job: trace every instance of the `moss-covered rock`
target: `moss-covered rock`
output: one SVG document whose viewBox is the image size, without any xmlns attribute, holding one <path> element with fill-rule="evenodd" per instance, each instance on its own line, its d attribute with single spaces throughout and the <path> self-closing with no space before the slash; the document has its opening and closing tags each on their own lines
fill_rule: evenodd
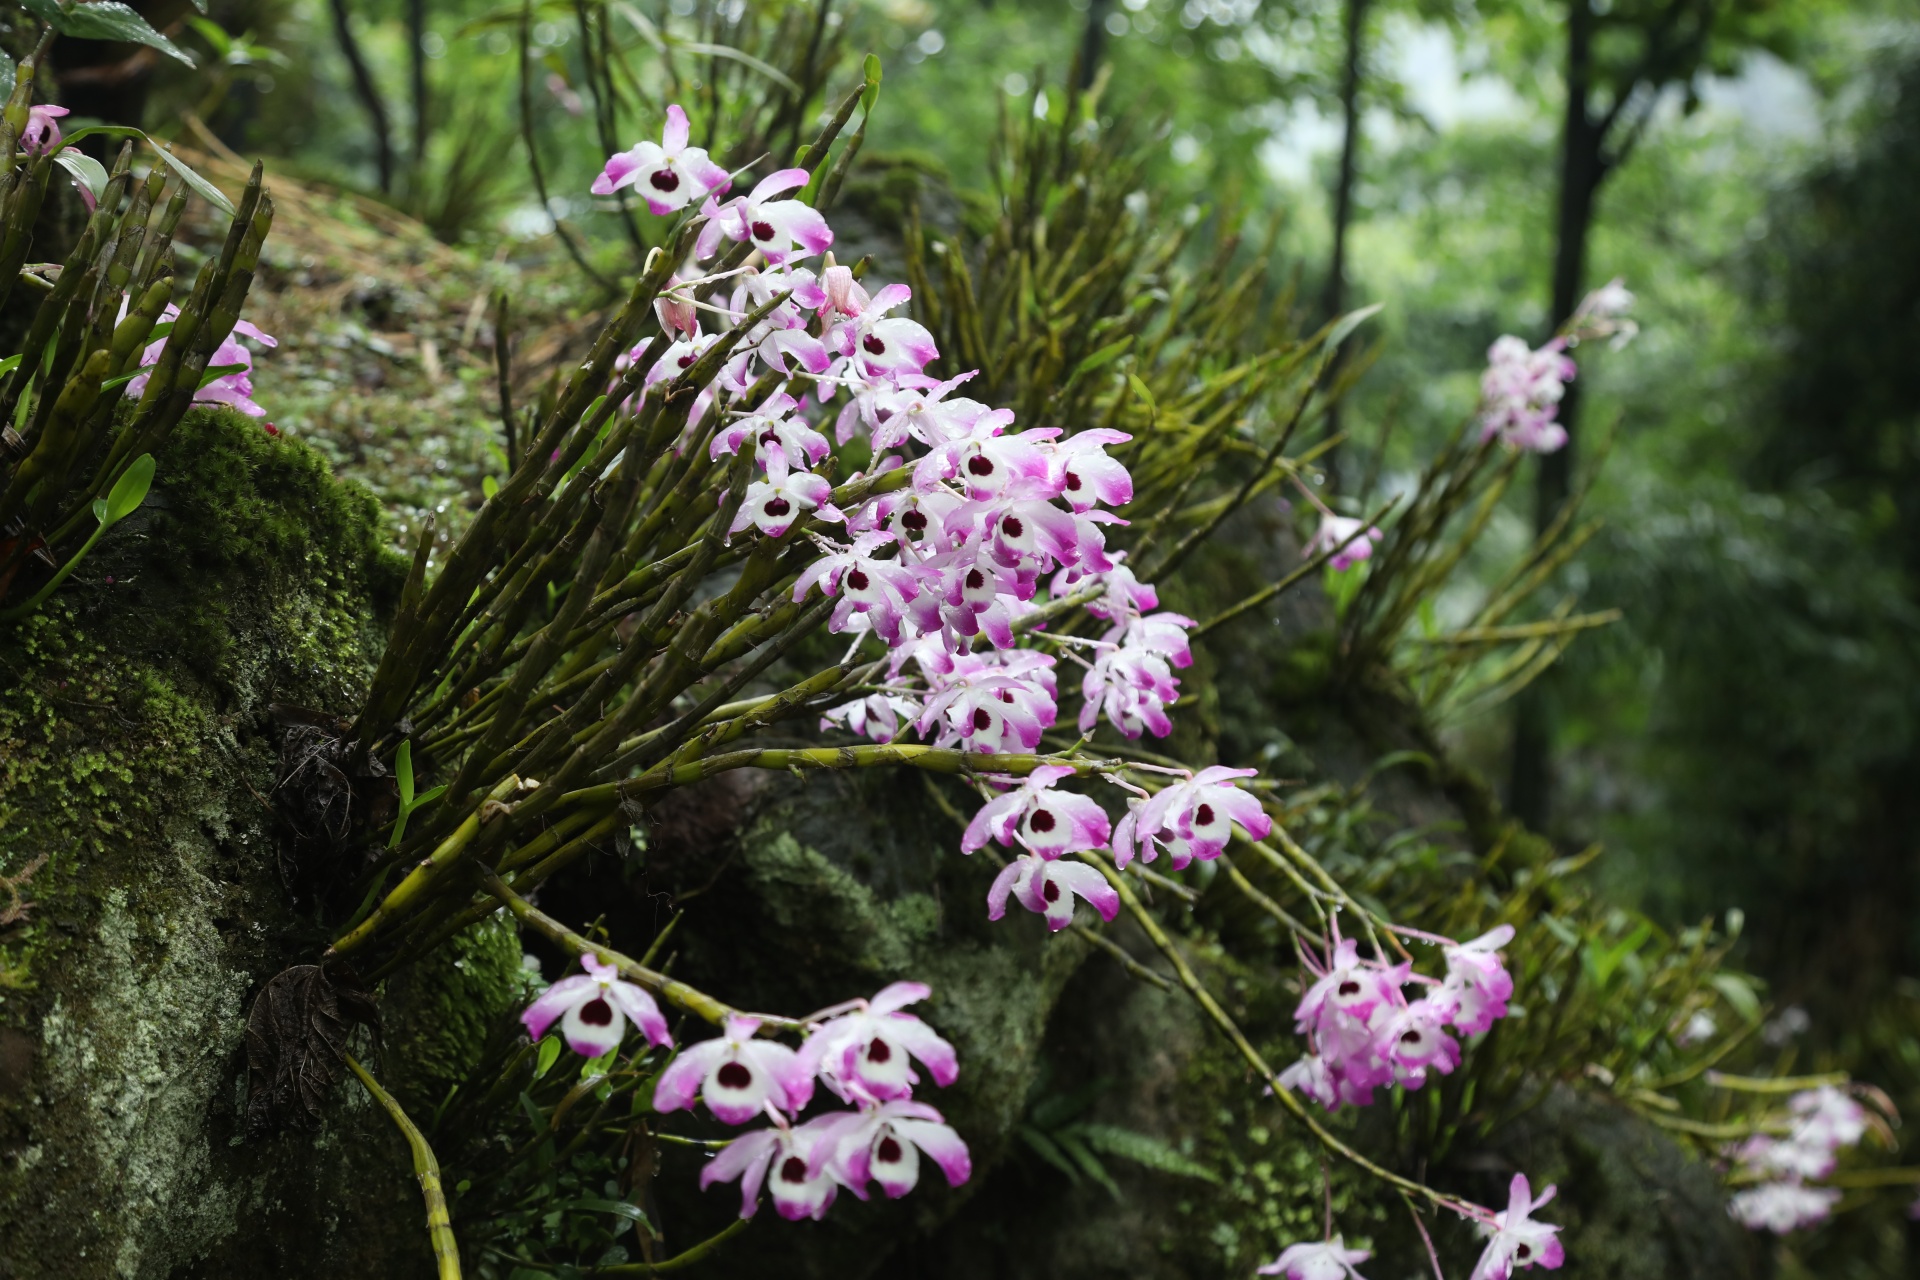
<svg viewBox="0 0 1920 1280">
<path fill-rule="evenodd" d="M 229 411 L 190 413 L 166 447 L 147 506 L 108 535 L 80 571 L 36 616 L 0 631 L 0 868 L 31 908 L 0 931 L 0 1275 L 67 1278 L 391 1273 L 426 1253 L 418 1199 L 398 1134 L 352 1085 L 340 1089 L 322 1132 L 243 1144 L 243 1016 L 264 979 L 317 951 L 319 924 L 291 913 L 279 876 L 269 798 L 276 776 L 269 702 L 350 709 L 367 679 L 404 566 L 384 544 L 379 508 L 363 489 L 338 483 L 314 454 Z"/>
</svg>

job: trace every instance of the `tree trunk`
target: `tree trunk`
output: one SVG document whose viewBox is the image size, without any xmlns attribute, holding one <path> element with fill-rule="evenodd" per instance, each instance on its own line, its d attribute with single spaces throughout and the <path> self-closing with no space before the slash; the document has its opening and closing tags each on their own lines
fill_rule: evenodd
<svg viewBox="0 0 1920 1280">
<path fill-rule="evenodd" d="M 373 135 L 378 186 L 382 194 L 391 193 L 393 176 L 392 142 L 384 100 L 366 62 L 358 41 L 352 31 L 347 0 L 329 0 L 337 40 L 352 74 L 357 94 L 368 116 Z"/>
<path fill-rule="evenodd" d="M 1358 99 L 1362 70 L 1362 43 L 1366 0 L 1346 0 L 1346 52 L 1342 91 L 1343 140 L 1334 190 L 1333 238 L 1321 313 L 1329 322 L 1342 313 L 1346 304 L 1346 257 L 1348 233 L 1350 228 L 1360 125 Z M 1336 399 L 1326 408 L 1328 435 L 1339 433 L 1344 399 Z M 1336 377 L 1344 359 L 1344 345 L 1336 354 L 1328 376 Z"/>
<path fill-rule="evenodd" d="M 1569 0 L 1567 87 L 1558 195 L 1549 336 L 1571 316 L 1583 295 L 1587 247 L 1597 196 L 1605 174 L 1600 131 L 1591 115 L 1593 11 L 1590 0 Z M 1523 692 L 1516 705 L 1508 801 L 1512 813 L 1533 830 L 1544 830 L 1552 808 L 1552 718 L 1548 692 L 1537 683 Z M 1578 378 L 1568 383 L 1558 413 L 1568 439 L 1562 450 L 1541 456 L 1536 483 L 1535 533 L 1548 529 L 1568 498 L 1577 443 L 1581 385 Z"/>
</svg>

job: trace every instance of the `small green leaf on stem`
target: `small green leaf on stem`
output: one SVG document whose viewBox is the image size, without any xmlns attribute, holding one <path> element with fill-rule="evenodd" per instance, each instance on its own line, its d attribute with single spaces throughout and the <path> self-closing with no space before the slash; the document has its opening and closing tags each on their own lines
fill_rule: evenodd
<svg viewBox="0 0 1920 1280">
<path fill-rule="evenodd" d="M 96 203 L 104 196 L 109 174 L 97 160 L 70 146 L 65 148 L 54 157 L 55 161 L 86 189 Z"/>
<path fill-rule="evenodd" d="M 245 372 L 251 367 L 245 364 L 236 363 L 232 364 L 210 366 L 203 373 L 198 386 L 204 388 L 220 378 L 237 373 Z"/>
<path fill-rule="evenodd" d="M 209 181 L 200 175 L 176 157 L 166 148 L 148 138 L 162 160 L 179 175 L 186 185 L 230 218 L 237 216 L 237 212 L 230 199 Z"/>
<path fill-rule="evenodd" d="M 151 454 L 141 454 L 122 474 L 112 487 L 106 500 L 107 512 L 105 523 L 112 524 L 124 519 L 140 506 L 149 492 L 156 465 Z"/>
</svg>

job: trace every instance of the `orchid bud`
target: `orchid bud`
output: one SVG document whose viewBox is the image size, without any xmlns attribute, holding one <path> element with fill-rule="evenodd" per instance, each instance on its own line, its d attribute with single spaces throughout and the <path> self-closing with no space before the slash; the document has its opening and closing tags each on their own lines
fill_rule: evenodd
<svg viewBox="0 0 1920 1280">
<path fill-rule="evenodd" d="M 656 314 L 664 329 L 684 334 L 690 337 L 697 335 L 699 327 L 694 303 L 691 296 L 678 292 L 685 282 L 676 274 L 669 277 L 666 287 L 654 302 Z"/>
<path fill-rule="evenodd" d="M 821 278 L 821 285 L 827 297 L 827 308 L 842 314 L 852 316 L 860 314 L 868 300 L 866 293 L 855 280 L 851 268 L 835 263 L 829 252 Z"/>
</svg>

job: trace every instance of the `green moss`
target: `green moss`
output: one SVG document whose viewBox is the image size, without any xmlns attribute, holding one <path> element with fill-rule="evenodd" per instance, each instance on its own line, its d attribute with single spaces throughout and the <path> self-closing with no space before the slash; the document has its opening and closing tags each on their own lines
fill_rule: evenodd
<svg viewBox="0 0 1920 1280">
<path fill-rule="evenodd" d="M 268 1270 L 293 1276 L 342 1256 L 344 1233 L 375 1221 L 340 1185 L 382 1190 L 405 1223 L 417 1215 L 383 1118 L 346 1111 L 326 1142 L 269 1149 L 238 1146 L 242 1016 L 253 991 L 272 972 L 310 955 L 318 935 L 286 908 L 268 805 L 276 756 L 266 705 L 275 699 L 347 710 L 370 673 L 401 568 L 381 539 L 381 515 L 365 491 L 335 482 L 315 454 L 232 412 L 192 412 L 163 451 L 149 504 L 106 537 L 86 565 L 36 616 L 0 631 L 0 876 L 45 859 L 23 890 L 33 904 L 27 918 L 0 934 L 0 1275 L 164 1276 L 262 1224 L 278 1203 L 303 1202 L 305 1258 Z"/>
<path fill-rule="evenodd" d="M 389 1029 L 386 1058 L 394 1077 L 389 1084 L 409 1109 L 429 1113 L 452 1088 L 479 1067 L 488 1035 L 499 1020 L 510 1015 L 538 993 L 532 975 L 522 965 L 522 952 L 517 933 L 508 921 L 496 915 L 475 925 L 391 981 L 382 995 L 382 1017 Z"/>
</svg>

